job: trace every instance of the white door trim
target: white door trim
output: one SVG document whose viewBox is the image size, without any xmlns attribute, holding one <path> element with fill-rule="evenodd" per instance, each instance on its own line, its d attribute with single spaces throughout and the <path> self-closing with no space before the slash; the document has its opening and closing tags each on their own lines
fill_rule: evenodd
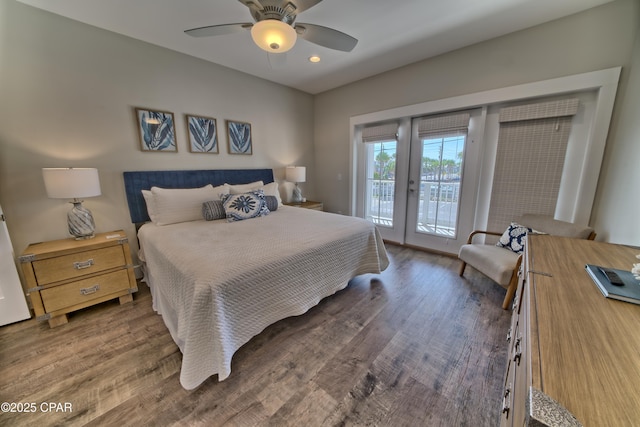
<svg viewBox="0 0 640 427">
<path fill-rule="evenodd" d="M 576 190 L 572 211 L 567 213 L 564 219 L 581 224 L 588 223 L 594 199 L 617 89 L 621 67 L 607 69 L 497 89 L 405 106 L 351 117 L 350 122 L 350 158 L 349 215 L 355 214 L 355 195 L 357 179 L 356 126 L 368 123 L 463 109 L 483 106 L 501 102 L 513 101 L 589 90 L 596 90 L 597 98 L 592 130 L 588 137 L 585 153 L 580 172 L 580 186 Z"/>
</svg>

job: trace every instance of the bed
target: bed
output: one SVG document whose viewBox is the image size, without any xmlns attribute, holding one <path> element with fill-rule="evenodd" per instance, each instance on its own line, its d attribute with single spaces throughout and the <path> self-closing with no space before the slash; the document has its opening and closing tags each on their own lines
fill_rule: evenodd
<svg viewBox="0 0 640 427">
<path fill-rule="evenodd" d="M 209 377 L 217 374 L 219 382 L 231 375 L 231 362 L 234 352 L 268 326 L 284 318 L 303 314 L 326 297 L 345 287 L 354 276 L 384 271 L 389 262 L 383 242 L 374 225 L 362 219 L 284 205 L 279 201 L 269 200 L 272 210 L 261 216 L 232 222 L 226 218 L 207 220 L 200 218 L 161 225 L 157 217 L 151 222 L 143 192 L 152 189 L 199 189 L 209 184 L 217 188 L 230 183 L 233 194 L 265 194 L 277 187 L 270 169 L 244 170 L 124 172 L 125 188 L 132 221 L 137 225 L 140 248 L 139 257 L 145 266 L 145 279 L 151 290 L 154 308 L 162 317 L 170 333 L 183 355 L 180 376 L 180 384 L 187 390 L 196 388 Z M 244 186 L 261 180 L 263 185 L 243 193 Z"/>
</svg>

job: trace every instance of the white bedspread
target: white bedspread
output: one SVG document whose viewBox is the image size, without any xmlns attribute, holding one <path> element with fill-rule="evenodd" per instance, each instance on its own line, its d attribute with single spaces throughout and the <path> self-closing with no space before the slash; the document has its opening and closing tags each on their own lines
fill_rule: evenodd
<svg viewBox="0 0 640 427">
<path fill-rule="evenodd" d="M 145 224 L 138 233 L 147 268 L 147 274 L 154 300 L 154 308 L 160 313 L 183 354 L 180 382 L 185 389 L 194 389 L 210 376 L 217 373 L 220 381 L 230 376 L 232 356 L 239 348 L 269 325 L 287 317 L 302 314 L 326 297 L 345 287 L 350 279 L 361 274 L 382 272 L 389 263 L 384 245 L 374 225 L 362 219 L 286 206 L 264 217 L 229 223 L 225 220 L 188 222 L 163 226 Z"/>
</svg>

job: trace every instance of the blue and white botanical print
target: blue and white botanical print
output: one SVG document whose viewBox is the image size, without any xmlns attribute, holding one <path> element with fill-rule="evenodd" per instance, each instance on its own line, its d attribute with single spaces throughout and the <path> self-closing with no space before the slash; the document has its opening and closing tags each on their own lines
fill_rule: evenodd
<svg viewBox="0 0 640 427">
<path fill-rule="evenodd" d="M 218 148 L 216 124 L 216 119 L 201 117 L 188 116 L 188 123 L 190 142 L 190 146 L 191 152 L 214 153 L 218 154 Z"/>
<path fill-rule="evenodd" d="M 141 142 L 143 151 L 177 151 L 174 127 L 172 114 L 163 112 L 137 109 L 138 121 L 139 121 Z"/>
<path fill-rule="evenodd" d="M 229 152 L 232 154 L 252 154 L 251 126 L 249 123 L 235 122 L 228 121 L 227 124 L 228 128 L 229 148 Z"/>
</svg>

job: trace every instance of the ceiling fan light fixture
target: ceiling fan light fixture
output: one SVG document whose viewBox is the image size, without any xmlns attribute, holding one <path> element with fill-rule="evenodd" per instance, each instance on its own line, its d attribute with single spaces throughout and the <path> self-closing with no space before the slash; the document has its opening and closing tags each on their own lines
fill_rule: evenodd
<svg viewBox="0 0 640 427">
<path fill-rule="evenodd" d="M 251 29 L 251 35 L 255 43 L 262 49 L 271 53 L 283 53 L 291 49 L 295 44 L 297 37 L 295 29 L 291 26 L 281 21 L 273 19 L 267 19 L 255 23 Z"/>
</svg>

